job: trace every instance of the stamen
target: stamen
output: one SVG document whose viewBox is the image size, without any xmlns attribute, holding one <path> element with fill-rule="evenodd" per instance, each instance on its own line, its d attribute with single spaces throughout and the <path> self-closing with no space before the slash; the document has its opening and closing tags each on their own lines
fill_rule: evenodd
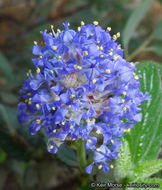
<svg viewBox="0 0 162 190">
<path fill-rule="evenodd" d="M 102 167 L 102 165 L 100 165 L 99 164 L 98 169 L 101 169 Z"/>
<path fill-rule="evenodd" d="M 81 24 L 82 26 L 85 25 L 84 21 L 81 21 Z"/>
<path fill-rule="evenodd" d="M 49 149 L 53 149 L 55 147 L 52 145 L 50 145 Z"/>
<path fill-rule="evenodd" d="M 52 110 L 55 111 L 57 109 L 54 107 L 52 107 Z"/>
<path fill-rule="evenodd" d="M 112 145 L 114 142 L 114 140 L 111 140 Z"/>
<path fill-rule="evenodd" d="M 126 111 L 127 107 L 124 107 L 123 110 Z"/>
<path fill-rule="evenodd" d="M 55 50 L 58 48 L 56 46 L 52 46 L 52 49 Z"/>
<path fill-rule="evenodd" d="M 40 120 L 38 118 L 36 121 L 37 124 L 40 124 Z"/>
<path fill-rule="evenodd" d="M 99 24 L 98 21 L 94 21 L 93 24 L 96 26 Z"/>
<path fill-rule="evenodd" d="M 113 35 L 113 39 L 116 40 L 117 38 L 117 36 L 115 35 Z"/>
<path fill-rule="evenodd" d="M 80 66 L 75 66 L 76 69 L 81 70 L 83 68 Z"/>
<path fill-rule="evenodd" d="M 84 55 L 87 56 L 88 55 L 88 51 L 83 51 Z"/>
<path fill-rule="evenodd" d="M 137 80 L 139 80 L 139 77 L 136 75 L 134 78 Z"/>
<path fill-rule="evenodd" d="M 92 82 L 94 85 L 96 83 L 96 79 L 93 79 Z"/>
<path fill-rule="evenodd" d="M 132 61 L 130 64 L 132 65 L 130 66 L 134 66 L 134 63 Z"/>
<path fill-rule="evenodd" d="M 56 133 L 56 129 L 55 130 L 54 128 L 53 133 Z"/>
<path fill-rule="evenodd" d="M 113 56 L 113 59 L 116 60 L 118 60 L 116 59 L 120 56 Z"/>
<path fill-rule="evenodd" d="M 87 119 L 86 121 L 87 123 L 90 122 L 90 119 Z"/>
<path fill-rule="evenodd" d="M 117 37 L 120 37 L 120 32 L 118 32 L 117 35 Z"/>
<path fill-rule="evenodd" d="M 96 133 L 99 134 L 100 134 L 100 130 L 97 130 Z"/>
<path fill-rule="evenodd" d="M 60 97 L 58 95 L 55 99 L 56 101 L 60 101 Z"/>
<path fill-rule="evenodd" d="M 126 101 L 123 99 L 120 101 L 123 103 Z"/>
<path fill-rule="evenodd" d="M 112 165 L 110 165 L 110 168 L 113 169 L 115 167 Z"/>
<path fill-rule="evenodd" d="M 36 71 L 39 75 L 40 72 L 40 68 L 38 67 Z"/>
<path fill-rule="evenodd" d="M 103 46 L 100 46 L 99 49 L 102 50 L 103 50 Z"/>
<path fill-rule="evenodd" d="M 36 104 L 36 108 L 39 108 L 40 107 L 39 104 Z"/>
<path fill-rule="evenodd" d="M 70 98 L 73 99 L 75 96 L 76 95 L 71 94 Z"/>
<path fill-rule="evenodd" d="M 110 74 L 111 73 L 110 69 L 106 69 L 106 73 Z"/>
</svg>

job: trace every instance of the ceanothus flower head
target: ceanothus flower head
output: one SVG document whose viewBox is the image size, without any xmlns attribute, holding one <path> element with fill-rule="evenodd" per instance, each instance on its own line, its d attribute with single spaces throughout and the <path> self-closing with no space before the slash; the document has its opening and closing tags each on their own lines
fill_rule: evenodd
<svg viewBox="0 0 162 190">
<path fill-rule="evenodd" d="M 78 138 L 83 138 L 86 149 L 91 149 L 94 153 L 94 162 L 90 165 L 86 167 L 86 172 L 90 174 L 94 164 L 105 172 L 109 171 L 109 162 L 113 159 L 117 159 L 120 155 L 118 148 L 121 144 L 120 138 L 126 135 L 135 124 L 141 121 L 142 115 L 139 106 L 144 100 L 148 99 L 148 94 L 144 95 L 139 90 L 139 76 L 134 73 L 136 63 L 128 62 L 123 58 L 123 51 L 120 45 L 116 41 L 120 34 L 119 32 L 111 37 L 110 32 L 111 28 L 109 27 L 105 30 L 100 27 L 96 21 L 92 24 L 85 25 L 83 21 L 77 31 L 70 29 L 67 21 L 64 25 L 65 29 L 61 31 L 54 32 L 53 26 L 51 26 L 52 33 L 41 32 L 45 41 L 39 45 L 35 42 L 33 49 L 33 53 L 36 57 L 32 61 L 37 72 L 28 71 L 26 79 L 21 90 L 21 101 L 18 106 L 19 112 L 18 118 L 21 123 L 25 125 L 30 122 L 30 134 L 35 135 L 39 130 L 44 129 L 49 139 L 47 150 L 51 153 L 56 153 L 60 144 L 66 141 L 77 141 Z"/>
</svg>

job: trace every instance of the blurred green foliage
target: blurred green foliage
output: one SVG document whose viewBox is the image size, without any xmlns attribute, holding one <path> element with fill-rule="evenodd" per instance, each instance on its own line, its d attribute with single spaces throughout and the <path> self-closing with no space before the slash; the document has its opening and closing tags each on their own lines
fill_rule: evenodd
<svg viewBox="0 0 162 190">
<path fill-rule="evenodd" d="M 0 189 L 34 189 L 54 189 L 58 190 L 65 189 L 75 190 L 92 189 L 89 185 L 91 181 L 108 182 L 121 182 L 125 183 L 132 182 L 137 182 L 156 183 L 160 183 L 161 173 L 153 174 L 162 168 L 160 159 L 156 160 L 160 151 L 161 129 L 161 87 L 160 79 L 162 71 L 162 4 L 162 0 L 56 0 L 11 0 L 2 0 L 0 3 Z M 121 38 L 119 41 L 125 49 L 125 56 L 129 61 L 152 60 L 140 64 L 138 70 L 142 74 L 141 90 L 150 92 L 152 100 L 148 103 L 143 104 L 143 121 L 136 126 L 126 138 L 123 142 L 121 159 L 117 161 L 115 169 L 106 174 L 100 171 L 95 168 L 91 176 L 85 176 L 79 172 L 76 151 L 67 145 L 62 145 L 56 156 L 48 154 L 46 150 L 46 138 L 42 132 L 33 137 L 29 134 L 28 127 L 22 127 L 17 120 L 17 107 L 19 91 L 25 77 L 27 70 L 33 68 L 31 61 L 33 41 L 42 42 L 42 37 L 39 32 L 46 29 L 50 31 L 50 25 L 53 24 L 55 29 L 64 27 L 60 24 L 66 20 L 69 20 L 72 28 L 76 29 L 80 25 L 80 21 L 83 20 L 88 23 L 98 20 L 103 29 L 110 25 L 112 28 L 112 33 L 121 32 Z M 154 174 L 154 179 L 148 177 Z M 140 140 L 143 135 L 142 143 Z M 144 163 L 145 159 L 149 161 Z"/>
</svg>

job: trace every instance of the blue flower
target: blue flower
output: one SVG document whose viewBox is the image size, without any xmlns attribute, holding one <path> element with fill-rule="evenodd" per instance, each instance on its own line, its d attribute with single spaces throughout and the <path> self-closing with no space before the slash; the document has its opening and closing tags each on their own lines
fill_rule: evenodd
<svg viewBox="0 0 162 190">
<path fill-rule="evenodd" d="M 120 155 L 118 149 L 121 144 L 120 138 L 126 135 L 134 125 L 142 119 L 141 109 L 139 107 L 143 101 L 148 99 L 148 92 L 144 96 L 139 89 L 140 84 L 139 81 L 140 76 L 135 75 L 136 63 L 128 62 L 123 58 L 123 51 L 120 45 L 116 41 L 120 34 L 118 33 L 111 37 L 110 32 L 110 26 L 105 30 L 100 27 L 97 23 L 85 25 L 82 21 L 78 31 L 70 30 L 67 21 L 64 25 L 65 29 L 56 33 L 51 26 L 52 33 L 42 32 L 44 40 L 44 45 L 39 45 L 36 41 L 33 47 L 33 53 L 36 57 L 32 61 L 35 67 L 35 72 L 28 71 L 26 79 L 20 92 L 22 102 L 18 104 L 19 113 L 18 118 L 22 125 L 30 124 L 30 132 L 33 136 L 40 130 L 44 129 L 49 138 L 49 142 L 47 148 L 50 153 L 56 153 L 61 143 L 68 141 L 75 141 L 79 138 L 84 139 L 86 149 L 91 149 L 94 153 L 94 159 L 93 163 L 86 167 L 86 172 L 90 174 L 94 164 L 105 172 L 112 168 L 109 163 L 113 159 L 117 159 Z"/>
</svg>

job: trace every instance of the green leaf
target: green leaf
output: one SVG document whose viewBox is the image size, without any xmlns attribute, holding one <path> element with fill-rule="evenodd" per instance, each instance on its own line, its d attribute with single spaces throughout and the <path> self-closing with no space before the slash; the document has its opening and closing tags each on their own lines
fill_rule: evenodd
<svg viewBox="0 0 162 190">
<path fill-rule="evenodd" d="M 130 134 L 126 136 L 127 141 L 128 140 L 132 157 L 133 164 L 141 163 L 145 160 L 153 160 L 157 158 L 158 153 L 160 149 L 160 144 L 162 137 L 162 132 L 161 128 L 162 120 L 162 96 L 161 83 L 157 65 L 152 62 L 147 61 L 149 62 L 142 62 L 138 65 L 138 69 L 137 73 L 141 75 L 140 84 L 140 88 L 143 93 L 148 92 L 150 96 L 151 100 L 147 101 L 144 102 L 141 107 L 142 107 L 142 111 L 143 117 L 141 122 L 136 124 L 133 129 L 132 128 Z"/>
<path fill-rule="evenodd" d="M 129 18 L 124 29 L 123 34 L 123 43 L 125 48 L 129 47 L 128 46 L 129 41 L 131 38 L 136 28 L 139 24 L 142 19 L 151 6 L 153 2 L 153 0 L 145 0 L 143 1 L 142 1 L 140 5 L 135 9 Z"/>
<path fill-rule="evenodd" d="M 153 35 L 155 39 L 162 40 L 162 20 L 160 20 L 155 26 L 153 30 Z"/>
<path fill-rule="evenodd" d="M 162 63 L 158 63 L 157 61 L 157 65 L 158 71 L 160 75 L 161 78 L 162 76 Z"/>
<path fill-rule="evenodd" d="M 129 172 L 130 174 L 131 164 L 131 154 L 129 148 L 128 142 L 124 139 L 122 139 L 122 145 L 119 150 L 120 152 L 120 157 L 116 160 L 115 175 L 116 178 L 118 182 L 122 181 L 120 180 L 123 179 L 130 175 Z"/>
<path fill-rule="evenodd" d="M 13 73 L 8 62 L 8 61 L 4 55 L 0 52 L 0 68 L 4 73 L 8 79 L 13 79 L 14 78 Z"/>
<path fill-rule="evenodd" d="M 135 168 L 133 170 L 133 176 L 131 180 L 131 182 L 138 182 L 136 181 L 144 179 L 152 175 L 153 174 L 157 173 L 158 171 L 162 169 L 162 159 L 155 159 L 157 160 L 145 161 L 143 162 L 139 165 L 135 166 Z"/>
<path fill-rule="evenodd" d="M 76 167 L 80 166 L 78 164 L 77 155 L 75 151 L 66 145 L 64 144 L 62 144 L 59 148 L 58 152 L 56 154 L 59 159 L 69 166 Z"/>
<path fill-rule="evenodd" d="M 162 56 L 162 42 L 160 42 L 156 43 L 156 44 L 152 46 L 147 48 L 147 49 L 145 50 L 150 51 L 160 56 Z"/>
</svg>

